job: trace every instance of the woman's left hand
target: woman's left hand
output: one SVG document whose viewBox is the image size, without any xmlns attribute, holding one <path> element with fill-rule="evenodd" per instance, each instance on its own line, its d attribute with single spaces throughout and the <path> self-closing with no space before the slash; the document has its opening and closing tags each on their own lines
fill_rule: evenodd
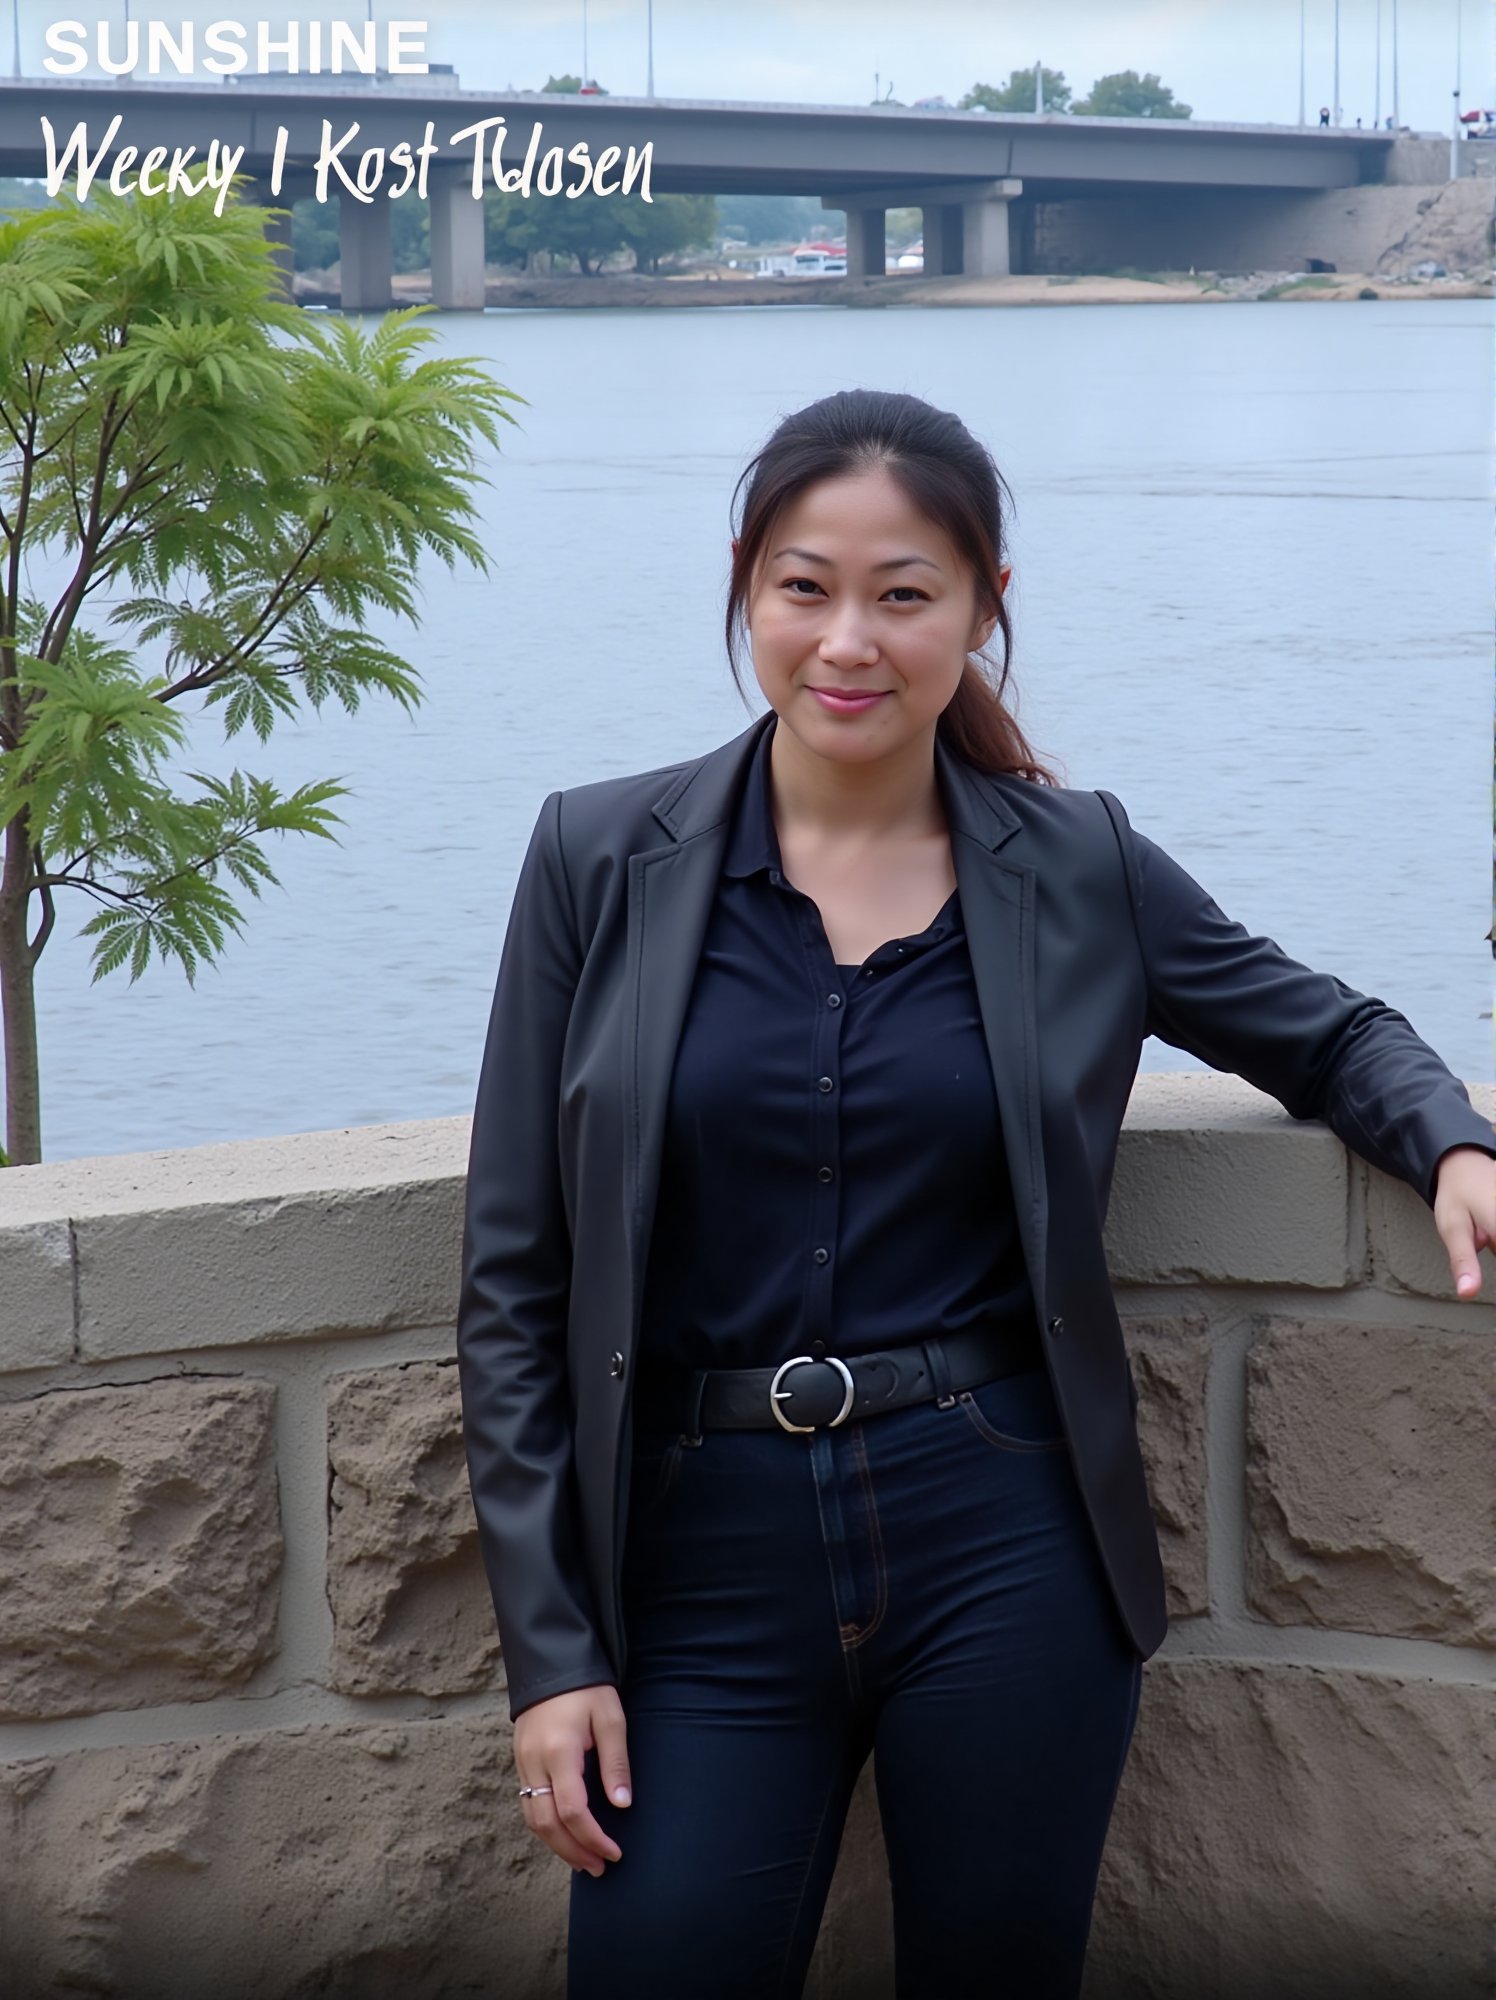
<svg viewBox="0 0 1496 2000">
<path fill-rule="evenodd" d="M 1443 1153 L 1437 1165 L 1433 1211 L 1436 1226 L 1450 1258 L 1451 1270 L 1458 1298 L 1469 1299 L 1480 1293 L 1482 1278 L 1476 1255 L 1484 1248 L 1496 1249 L 1496 1158 L 1475 1145 L 1458 1145 Z"/>
</svg>

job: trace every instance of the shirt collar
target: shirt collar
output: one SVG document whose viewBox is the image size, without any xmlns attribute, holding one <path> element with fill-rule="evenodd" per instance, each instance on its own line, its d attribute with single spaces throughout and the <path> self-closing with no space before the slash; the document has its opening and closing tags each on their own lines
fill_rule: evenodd
<svg viewBox="0 0 1496 2000">
<path fill-rule="evenodd" d="M 761 733 L 750 761 L 725 852 L 722 873 L 741 878 L 763 870 L 780 871 L 783 865 L 773 817 L 770 777 L 770 745 L 778 718 Z"/>
<path fill-rule="evenodd" d="M 782 873 L 782 857 L 772 812 L 770 744 L 778 718 L 762 732 L 750 760 L 724 855 L 721 873 L 735 878 L 748 877 L 761 872 Z M 938 942 L 962 924 L 958 893 L 954 891 L 926 931 L 905 939 L 892 939 L 878 950 L 892 959 L 901 945 L 906 956 L 911 946 L 918 951 Z M 882 962 L 877 953 L 871 962 Z"/>
</svg>

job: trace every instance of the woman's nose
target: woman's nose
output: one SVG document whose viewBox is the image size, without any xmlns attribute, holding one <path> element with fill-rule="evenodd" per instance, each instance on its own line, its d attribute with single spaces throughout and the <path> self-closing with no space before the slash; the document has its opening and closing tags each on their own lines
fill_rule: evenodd
<svg viewBox="0 0 1496 2000">
<path fill-rule="evenodd" d="M 849 604 L 830 609 L 821 639 L 821 650 L 824 657 L 848 664 L 876 659 L 878 650 L 865 609 L 859 605 Z"/>
</svg>

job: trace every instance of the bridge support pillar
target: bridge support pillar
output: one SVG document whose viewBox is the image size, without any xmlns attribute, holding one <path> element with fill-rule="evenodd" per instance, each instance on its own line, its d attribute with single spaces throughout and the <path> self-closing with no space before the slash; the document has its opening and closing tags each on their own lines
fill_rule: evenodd
<svg viewBox="0 0 1496 2000">
<path fill-rule="evenodd" d="M 967 276 L 1008 276 L 1012 268 L 1010 232 L 1010 204 L 1022 191 L 1022 180 L 1006 178 L 998 184 L 1002 192 L 962 205 L 962 270 Z"/>
<path fill-rule="evenodd" d="M 485 203 L 472 195 L 470 174 L 432 179 L 430 185 L 430 236 L 432 301 L 438 308 L 482 310 L 485 304 Z"/>
<path fill-rule="evenodd" d="M 310 189 L 286 186 L 278 196 L 271 193 L 269 179 L 252 182 L 245 191 L 244 198 L 249 205 L 272 212 L 264 214 L 263 225 L 278 275 L 280 294 L 288 302 L 294 298 L 293 280 L 294 268 L 293 223 L 290 211 L 293 202 Z"/>
<path fill-rule="evenodd" d="M 963 268 L 962 255 L 963 246 L 962 207 L 946 201 L 922 204 L 923 276 L 947 276 L 960 274 Z"/>
<path fill-rule="evenodd" d="M 1021 178 L 1003 178 L 854 188 L 821 195 L 821 207 L 846 212 L 849 275 L 859 272 L 857 259 L 862 260 L 862 275 L 886 268 L 884 228 L 886 212 L 889 207 L 920 207 L 923 217 L 924 275 L 1008 275 L 1012 264 L 1009 242 L 1009 206 L 1024 191 Z"/>
<path fill-rule="evenodd" d="M 392 220 L 389 201 L 381 197 L 367 205 L 345 191 L 339 197 L 340 300 L 343 311 L 386 310 L 392 305 Z"/>
<path fill-rule="evenodd" d="M 847 273 L 849 277 L 881 277 L 885 275 L 887 262 L 885 212 L 882 208 L 847 211 L 846 217 Z"/>
</svg>

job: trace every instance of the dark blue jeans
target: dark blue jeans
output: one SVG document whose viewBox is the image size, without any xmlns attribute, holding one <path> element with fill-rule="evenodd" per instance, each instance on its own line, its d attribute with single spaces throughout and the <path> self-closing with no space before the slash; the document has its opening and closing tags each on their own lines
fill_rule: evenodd
<svg viewBox="0 0 1496 2000">
<path fill-rule="evenodd" d="M 698 1446 L 658 1432 L 637 1431 L 623 1582 L 629 1656 L 621 1692 L 635 1803 L 618 1808 L 602 1793 L 594 1751 L 585 1758 L 590 1809 L 623 1851 L 598 1877 L 574 1872 L 569 1912 L 568 2000 L 792 2000 L 802 1992 L 855 1780 L 870 1751 L 890 1873 L 898 2000 L 1071 2000 L 1079 1989 L 1103 1844 L 1135 1723 L 1142 1668 L 1108 1593 L 1043 1368 L 968 1390 L 943 1410 L 932 1401 L 812 1433 L 707 1430 Z"/>
</svg>

